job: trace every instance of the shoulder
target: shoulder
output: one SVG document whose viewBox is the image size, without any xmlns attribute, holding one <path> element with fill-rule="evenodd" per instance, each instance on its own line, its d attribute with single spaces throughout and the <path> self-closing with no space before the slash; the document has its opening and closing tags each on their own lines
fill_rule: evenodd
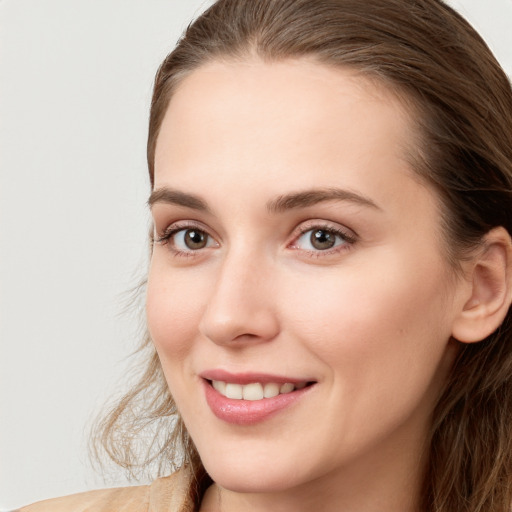
<svg viewBox="0 0 512 512">
<path fill-rule="evenodd" d="M 105 512 L 109 511 L 130 512 L 144 512 L 148 510 L 149 502 L 149 486 L 137 486 L 91 491 L 42 501 L 23 508 L 18 512 Z"/>
<path fill-rule="evenodd" d="M 117 488 L 91 491 L 43 501 L 21 508 L 18 512 L 150 512 L 191 512 L 193 508 L 189 498 L 189 488 L 190 480 L 185 471 L 181 470 L 170 476 L 157 479 L 151 485 Z"/>
<path fill-rule="evenodd" d="M 128 512 L 144 512 L 148 510 L 149 506 L 149 486 L 138 486 L 134 487 L 128 487 L 91 491 L 53 499 L 45 500 L 23 508 L 18 512 L 105 512 L 109 511 Z"/>
</svg>

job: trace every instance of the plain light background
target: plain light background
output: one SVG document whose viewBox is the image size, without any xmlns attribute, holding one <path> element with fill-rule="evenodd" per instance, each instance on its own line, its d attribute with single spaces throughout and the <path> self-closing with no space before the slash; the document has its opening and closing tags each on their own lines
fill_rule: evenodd
<svg viewBox="0 0 512 512">
<path fill-rule="evenodd" d="M 8 510 L 37 500 L 99 487 L 125 484 L 121 472 L 113 470 L 106 483 L 89 467 L 86 449 L 86 429 L 108 396 L 121 390 L 130 363 L 129 355 L 137 344 L 135 315 L 122 315 L 126 291 L 136 285 L 147 264 L 146 239 L 149 217 L 145 202 L 149 193 L 145 157 L 148 108 L 154 72 L 188 23 L 210 0 L 0 0 L 0 510 Z M 469 19 L 482 34 L 510 76 L 512 72 L 512 0 L 452 0 L 452 4 Z"/>
</svg>

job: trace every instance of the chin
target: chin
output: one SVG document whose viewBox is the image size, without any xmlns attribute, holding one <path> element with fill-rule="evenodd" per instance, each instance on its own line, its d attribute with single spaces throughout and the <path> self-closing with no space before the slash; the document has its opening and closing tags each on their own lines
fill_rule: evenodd
<svg viewBox="0 0 512 512">
<path fill-rule="evenodd" d="M 223 488 L 234 492 L 247 493 L 264 493 L 285 491 L 300 484 L 301 477 L 296 472 L 289 468 L 281 467 L 281 465 L 276 466 L 275 462 L 256 461 L 248 459 L 237 463 L 233 461 L 225 460 L 220 464 L 217 462 L 209 465 L 208 461 L 203 462 L 208 473 L 214 482 Z"/>
<path fill-rule="evenodd" d="M 255 476 L 248 474 L 237 474 L 223 473 L 221 474 L 208 472 L 214 482 L 223 488 L 233 492 L 249 494 L 254 493 L 269 493 L 286 491 L 298 485 L 288 477 L 280 478 L 270 478 L 266 475 L 261 473 Z"/>
</svg>

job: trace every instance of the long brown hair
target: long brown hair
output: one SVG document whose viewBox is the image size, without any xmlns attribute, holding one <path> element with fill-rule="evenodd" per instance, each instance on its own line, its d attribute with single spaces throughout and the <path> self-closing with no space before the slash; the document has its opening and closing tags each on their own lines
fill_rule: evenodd
<svg viewBox="0 0 512 512">
<path fill-rule="evenodd" d="M 443 203 L 443 223 L 448 257 L 455 268 L 467 249 L 474 247 L 491 228 L 502 225 L 512 234 L 512 91 L 509 81 L 483 40 L 459 14 L 439 0 L 219 0 L 190 26 L 157 72 L 151 109 L 147 152 L 150 178 L 153 185 L 155 145 L 163 118 L 175 87 L 196 68 L 215 59 L 243 59 L 250 55 L 269 61 L 307 57 L 329 66 L 351 67 L 385 85 L 410 104 L 421 135 L 410 157 L 412 168 L 436 189 Z M 463 345 L 433 415 L 430 441 L 430 454 L 422 491 L 422 512 L 510 512 L 512 501 L 512 343 L 510 311 L 500 329 L 478 344 Z M 208 478 L 172 400 L 151 341 L 147 337 L 143 343 L 149 361 L 139 383 L 116 405 L 102 423 L 98 435 L 111 458 L 131 471 L 155 461 L 162 472 L 188 463 L 197 478 L 191 490 L 198 504 Z M 137 433 L 148 437 L 150 448 L 137 460 Z"/>
</svg>

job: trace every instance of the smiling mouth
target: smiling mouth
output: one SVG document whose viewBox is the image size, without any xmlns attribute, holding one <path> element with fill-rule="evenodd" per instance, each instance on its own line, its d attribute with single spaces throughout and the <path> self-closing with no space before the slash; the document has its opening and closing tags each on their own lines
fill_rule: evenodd
<svg viewBox="0 0 512 512">
<path fill-rule="evenodd" d="M 259 424 L 273 417 L 279 413 L 306 399 L 318 382 L 313 380 L 289 379 L 285 377 L 263 374 L 232 374 L 221 370 L 207 371 L 201 376 L 207 403 L 214 415 L 219 419 L 232 425 L 247 426 Z"/>
<path fill-rule="evenodd" d="M 286 394 L 303 389 L 315 383 L 312 382 L 284 383 L 283 384 L 270 382 L 264 383 L 257 382 L 246 384 L 233 383 L 217 380 L 209 380 L 210 385 L 220 394 L 229 399 L 253 401 L 262 400 L 266 398 L 273 398 L 279 395 Z"/>
</svg>

